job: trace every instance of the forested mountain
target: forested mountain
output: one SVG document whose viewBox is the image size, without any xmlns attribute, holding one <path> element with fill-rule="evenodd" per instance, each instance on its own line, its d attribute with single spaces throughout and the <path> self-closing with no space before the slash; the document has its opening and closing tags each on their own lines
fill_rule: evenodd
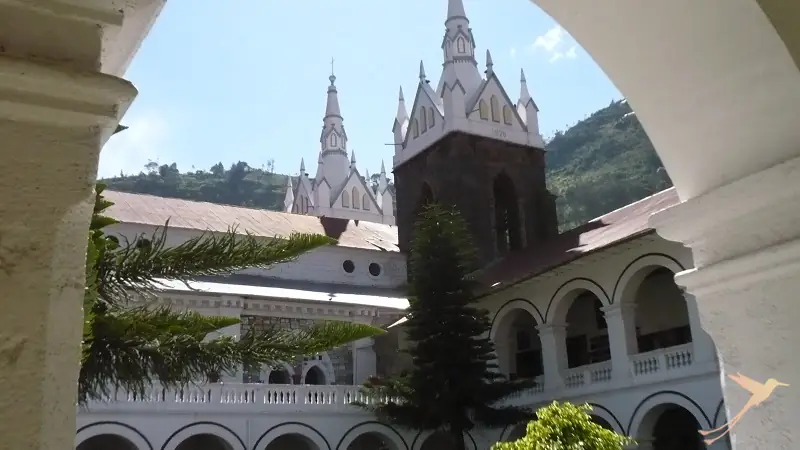
<svg viewBox="0 0 800 450">
<path fill-rule="evenodd" d="M 569 228 L 666 188 L 671 184 L 650 142 L 632 111 L 625 101 L 615 101 L 563 132 L 557 132 L 547 144 L 548 177 L 550 188 L 558 197 L 559 216 L 562 228 Z M 152 162 L 147 164 L 142 172 L 136 175 L 124 175 L 103 180 L 113 190 L 276 210 L 281 209 L 287 183 L 287 175 L 274 173 L 271 161 L 259 169 L 239 160 L 227 168 L 220 162 L 207 170 L 196 170 L 181 173 L 176 164 L 162 165 Z M 376 187 L 378 175 L 373 173 L 371 181 Z"/>
</svg>

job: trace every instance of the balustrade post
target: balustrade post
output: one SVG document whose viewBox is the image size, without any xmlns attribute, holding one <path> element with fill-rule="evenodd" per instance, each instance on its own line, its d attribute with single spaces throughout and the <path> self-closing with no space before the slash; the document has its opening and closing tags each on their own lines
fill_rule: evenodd
<svg viewBox="0 0 800 450">
<path fill-rule="evenodd" d="M 556 324 L 544 324 L 536 327 L 538 332 L 541 344 L 544 375 L 545 390 L 558 390 L 564 388 L 564 377 L 562 371 L 567 367 L 566 336 L 566 325 Z"/>
<path fill-rule="evenodd" d="M 609 305 L 602 308 L 606 320 L 612 364 L 612 382 L 616 384 L 627 384 L 632 377 L 630 355 L 638 352 L 638 347 L 635 330 L 635 303 L 623 303 Z"/>
</svg>

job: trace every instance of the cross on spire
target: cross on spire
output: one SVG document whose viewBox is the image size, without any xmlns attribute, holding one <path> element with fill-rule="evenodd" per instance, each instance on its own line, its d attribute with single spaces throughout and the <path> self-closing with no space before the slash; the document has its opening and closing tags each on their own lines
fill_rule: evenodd
<svg viewBox="0 0 800 450">
<path fill-rule="evenodd" d="M 332 56 L 331 60 L 330 65 L 331 63 L 331 76 L 335 76 L 334 71 L 334 64 L 335 60 Z"/>
</svg>

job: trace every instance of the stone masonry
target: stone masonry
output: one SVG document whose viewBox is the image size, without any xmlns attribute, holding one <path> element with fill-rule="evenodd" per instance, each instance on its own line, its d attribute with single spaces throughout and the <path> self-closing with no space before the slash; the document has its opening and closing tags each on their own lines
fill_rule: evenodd
<svg viewBox="0 0 800 450">
<path fill-rule="evenodd" d="M 241 331 L 243 335 L 253 329 L 257 332 L 263 332 L 273 328 L 284 329 L 307 329 L 314 325 L 315 321 L 311 319 L 291 318 L 247 315 L 241 315 Z M 353 385 L 353 355 L 351 346 L 347 345 L 327 352 L 330 359 L 335 377 L 334 384 Z M 299 384 L 302 372 L 302 358 L 293 363 L 295 373 L 292 374 L 294 383 Z M 258 378 L 258 371 L 253 372 L 245 371 L 242 382 L 255 382 Z"/>
</svg>

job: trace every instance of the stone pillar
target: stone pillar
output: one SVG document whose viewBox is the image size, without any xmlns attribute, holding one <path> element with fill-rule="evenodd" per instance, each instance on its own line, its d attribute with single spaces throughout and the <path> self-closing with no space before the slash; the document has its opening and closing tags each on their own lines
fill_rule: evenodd
<svg viewBox="0 0 800 450">
<path fill-rule="evenodd" d="M 377 359 L 374 347 L 374 338 L 367 338 L 358 340 L 354 344 L 354 385 L 362 385 L 368 378 L 376 375 L 377 371 Z"/>
<path fill-rule="evenodd" d="M 566 325 L 552 324 L 544 324 L 536 327 L 538 332 L 541 343 L 544 372 L 545 386 L 545 390 L 557 390 L 564 387 L 564 381 L 563 372 L 567 367 L 566 330 Z"/>
<path fill-rule="evenodd" d="M 0 334 L 0 431 L 5 449 L 74 449 L 77 382 L 82 325 L 82 307 L 88 227 L 94 203 L 94 184 L 100 150 L 117 126 L 120 116 L 136 95 L 136 90 L 127 81 L 90 71 L 34 62 L 0 53 L 0 147 L 3 162 L 0 166 L 0 300 L 2 307 Z M 75 21 L 75 39 L 92 42 L 87 36 L 95 36 L 94 45 L 100 50 L 102 34 L 92 24 Z M 64 31 L 58 18 L 51 17 L 42 23 L 31 22 L 28 27 L 41 30 L 47 28 L 50 40 Z M 12 7 L 0 5 L 0 17 L 28 17 Z M 6 45 L 24 42 L 10 37 Z M 66 51 L 58 60 L 71 59 Z"/>
<path fill-rule="evenodd" d="M 240 318 L 242 313 L 241 302 L 240 298 L 224 296 L 223 303 L 228 303 L 230 306 L 223 306 L 218 309 L 218 315 L 223 317 Z M 221 374 L 221 381 L 225 383 L 242 383 L 244 375 L 243 367 L 240 366 L 236 372 Z M 230 336 L 234 337 L 238 340 L 241 336 L 241 323 L 238 323 L 221 329 L 217 332 L 221 336 Z"/>
<path fill-rule="evenodd" d="M 636 303 L 619 302 L 602 308 L 606 320 L 612 364 L 612 374 L 613 382 L 627 385 L 629 380 L 632 376 L 630 365 L 630 355 L 638 352 L 638 345 L 636 333 L 635 311 Z"/>
<path fill-rule="evenodd" d="M 686 303 L 691 332 L 693 348 L 693 364 L 716 364 L 716 348 L 709 334 L 702 328 L 699 311 L 696 298 L 692 294 L 685 293 L 684 296 Z"/>
<path fill-rule="evenodd" d="M 800 339 L 800 198 L 800 158 L 796 158 L 711 191 L 656 214 L 651 219 L 651 225 L 666 239 L 683 243 L 692 249 L 696 268 L 676 274 L 676 282 L 696 298 L 701 325 L 710 335 L 716 345 L 723 374 L 723 392 L 730 411 L 738 412 L 751 397 L 750 393 L 725 376 L 739 372 L 761 383 L 773 378 L 792 386 L 775 388 L 769 400 L 748 412 L 733 430 L 732 448 L 741 450 L 760 448 L 774 450 L 796 449 L 800 434 L 797 426 L 800 415 L 800 362 L 795 349 Z"/>
</svg>

